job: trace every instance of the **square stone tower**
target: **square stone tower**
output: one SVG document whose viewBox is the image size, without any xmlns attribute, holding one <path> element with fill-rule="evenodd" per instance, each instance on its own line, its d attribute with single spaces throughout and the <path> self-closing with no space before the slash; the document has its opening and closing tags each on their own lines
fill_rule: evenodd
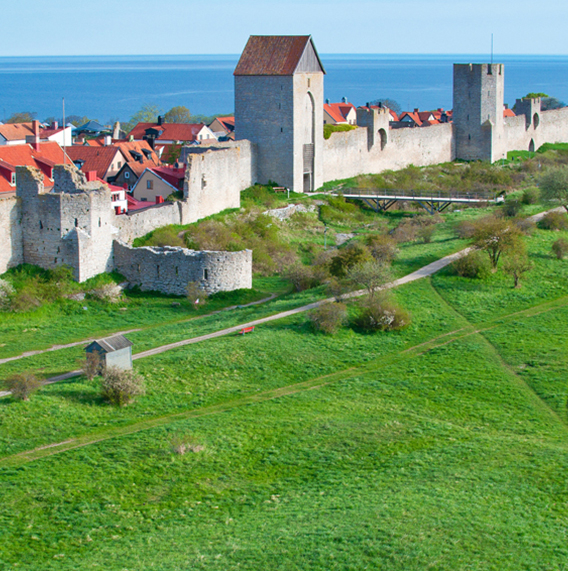
<svg viewBox="0 0 568 571">
<path fill-rule="evenodd" d="M 297 192 L 313 191 L 323 184 L 323 82 L 325 71 L 316 50 L 311 36 L 250 36 L 235 71 L 235 139 L 249 139 L 257 148 L 257 179 L 259 183 L 275 182 Z"/>
<path fill-rule="evenodd" d="M 456 158 L 467 160 L 485 160 L 493 162 L 506 157 L 504 130 L 504 66 L 500 64 L 454 64 L 453 105 L 453 120 L 455 132 L 456 150 Z"/>
</svg>

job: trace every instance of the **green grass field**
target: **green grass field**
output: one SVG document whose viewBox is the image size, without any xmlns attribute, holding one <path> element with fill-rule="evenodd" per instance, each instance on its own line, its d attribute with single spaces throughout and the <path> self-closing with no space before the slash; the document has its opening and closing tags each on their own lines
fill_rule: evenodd
<svg viewBox="0 0 568 571">
<path fill-rule="evenodd" d="M 568 516 L 568 262 L 553 258 L 549 247 L 562 233 L 537 230 L 527 242 L 534 267 L 518 290 L 500 270 L 483 281 L 458 278 L 449 267 L 431 278 L 400 287 L 393 295 L 412 315 L 412 324 L 404 331 L 367 335 L 345 327 L 334 337 L 313 333 L 304 313 L 257 327 L 254 335 L 224 337 L 135 361 L 147 384 L 147 394 L 121 410 L 101 402 L 98 382 L 82 378 L 45 387 L 25 403 L 0 398 L 0 568 L 33 570 L 100 569 L 117 570 L 255 569 L 308 570 L 565 570 L 568 553 L 566 535 Z M 136 351 L 215 330 L 302 305 L 326 295 L 321 288 L 292 294 L 276 278 L 259 278 L 253 300 L 275 290 L 281 296 L 265 304 L 192 319 L 187 307 L 171 307 L 173 299 L 148 296 L 127 301 L 127 312 L 92 301 L 87 311 L 66 317 L 52 304 L 34 313 L 2 316 L 6 356 L 19 352 L 15 341 L 22 335 L 21 351 L 91 335 L 95 323 L 101 331 L 143 327 L 131 335 Z M 475 215 L 475 211 L 448 214 L 431 243 L 403 245 L 394 271 L 399 276 L 466 245 L 450 232 L 455 218 Z M 45 376 L 74 368 L 81 346 L 0 365 L 0 374 L 33 369 Z M 182 455 L 172 453 L 172 436 L 187 433 L 204 449 Z M 122 327 L 121 314 L 128 315 L 128 327 Z"/>
</svg>

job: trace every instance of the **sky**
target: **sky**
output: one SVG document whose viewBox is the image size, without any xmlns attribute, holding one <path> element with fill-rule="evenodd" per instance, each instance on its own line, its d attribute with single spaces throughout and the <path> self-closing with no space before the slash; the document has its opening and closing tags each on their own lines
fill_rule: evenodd
<svg viewBox="0 0 568 571">
<path fill-rule="evenodd" d="M 533 0 L 342 0 L 312 0 L 294 1 L 282 0 L 171 0 L 164 2 L 153 0 L 21 0 L 17 2 L 2 2 L 3 31 L 0 37 L 0 56 L 69 55 L 240 54 L 249 35 L 313 35 L 319 53 L 420 54 L 484 54 L 490 51 L 492 32 L 495 54 L 567 55 L 566 24 L 568 20 L 568 0 L 549 0 L 543 5 Z"/>
</svg>

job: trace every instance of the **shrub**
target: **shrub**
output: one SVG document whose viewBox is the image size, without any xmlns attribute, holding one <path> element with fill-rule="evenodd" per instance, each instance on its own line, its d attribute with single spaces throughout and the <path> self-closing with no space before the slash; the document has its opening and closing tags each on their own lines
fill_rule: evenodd
<svg viewBox="0 0 568 571">
<path fill-rule="evenodd" d="M 568 241 L 564 238 L 560 238 L 552 244 L 552 250 L 558 259 L 564 259 L 568 253 Z"/>
<path fill-rule="evenodd" d="M 521 198 L 521 202 L 526 205 L 530 205 L 538 203 L 540 196 L 540 190 L 536 187 L 529 187 L 524 190 Z"/>
<path fill-rule="evenodd" d="M 490 271 L 490 266 L 486 257 L 479 251 L 472 251 L 466 255 L 455 260 L 452 264 L 453 269 L 458 275 L 462 277 L 483 279 L 489 275 Z"/>
<path fill-rule="evenodd" d="M 366 238 L 366 245 L 374 259 L 383 263 L 391 263 L 396 257 L 398 253 L 398 249 L 396 245 L 396 241 L 390 236 L 382 234 L 374 234 Z"/>
<path fill-rule="evenodd" d="M 515 218 L 514 222 L 517 228 L 524 234 L 531 236 L 536 226 L 535 222 L 530 218 Z"/>
<path fill-rule="evenodd" d="M 426 244 L 430 243 L 435 230 L 435 226 L 431 225 L 426 225 L 428 226 L 422 226 L 422 227 L 418 229 L 417 236 Z"/>
<path fill-rule="evenodd" d="M 392 236 L 397 243 L 412 242 L 416 240 L 418 230 L 416 225 L 410 220 L 403 220 L 392 233 Z"/>
<path fill-rule="evenodd" d="M 177 454 L 182 455 L 188 452 L 192 452 L 197 453 L 203 451 L 205 447 L 197 443 L 196 439 L 192 435 L 184 433 L 176 433 L 171 437 L 170 442 L 170 446 L 172 451 Z"/>
<path fill-rule="evenodd" d="M 15 292 L 15 290 L 11 283 L 4 279 L 0 279 L 0 309 L 7 309 L 10 307 L 11 297 Z"/>
<path fill-rule="evenodd" d="M 505 201 L 501 208 L 501 213 L 502 211 L 503 216 L 510 218 L 517 216 L 522 208 L 522 205 L 520 201 L 515 199 L 510 199 Z"/>
<path fill-rule="evenodd" d="M 5 381 L 6 389 L 10 391 L 14 399 L 19 400 L 28 401 L 30 396 L 41 387 L 41 383 L 33 374 L 27 373 L 21 373 L 13 375 Z"/>
<path fill-rule="evenodd" d="M 208 295 L 200 286 L 197 282 L 189 282 L 185 289 L 186 289 L 186 297 L 189 302 L 192 309 L 196 309 L 200 306 L 205 305 Z"/>
<path fill-rule="evenodd" d="M 342 248 L 332 260 L 330 266 L 330 274 L 339 278 L 345 277 L 350 269 L 356 265 L 370 260 L 372 257 L 367 248 L 363 245 L 354 241 L 344 248 Z"/>
<path fill-rule="evenodd" d="M 347 276 L 348 281 L 355 287 L 362 287 L 366 289 L 371 298 L 384 286 L 389 282 L 391 278 L 390 267 L 373 259 L 359 263 L 349 269 Z"/>
<path fill-rule="evenodd" d="M 334 298 L 337 303 L 343 300 L 344 296 L 348 293 L 349 289 L 346 283 L 334 277 L 333 277 L 328 280 L 326 290 L 328 294 Z"/>
<path fill-rule="evenodd" d="M 42 301 L 35 290 L 31 287 L 25 286 L 22 290 L 18 291 L 12 298 L 11 303 L 11 309 L 16 312 L 27 312 L 42 306 Z"/>
<path fill-rule="evenodd" d="M 539 226 L 544 229 L 549 230 L 564 230 L 568 229 L 568 219 L 565 213 L 558 211 L 551 211 L 546 214 L 540 221 Z"/>
<path fill-rule="evenodd" d="M 104 372 L 101 385 L 101 391 L 103 398 L 112 404 L 120 406 L 124 406 L 132 402 L 137 396 L 145 394 L 144 382 L 143 378 L 132 369 L 125 370 L 117 367 L 107 367 Z"/>
<path fill-rule="evenodd" d="M 402 329 L 409 325 L 411 321 L 410 314 L 405 310 L 394 303 L 386 295 L 373 298 L 368 298 L 362 306 L 362 310 L 354 321 L 354 325 L 366 332 L 387 331 L 393 331 Z"/>
<path fill-rule="evenodd" d="M 487 216 L 475 222 L 474 242 L 476 247 L 486 252 L 490 260 L 492 269 L 496 270 L 501 254 L 517 247 L 521 238 L 518 228 L 512 222 L 493 216 Z"/>
<path fill-rule="evenodd" d="M 454 228 L 455 233 L 457 238 L 462 239 L 470 239 L 474 236 L 475 232 L 475 226 L 474 222 L 467 220 L 463 220 L 456 224 Z"/>
<path fill-rule="evenodd" d="M 94 351 L 87 354 L 82 364 L 82 369 L 83 373 L 89 381 L 93 380 L 95 377 L 103 373 L 104 367 L 104 362 L 101 355 L 98 351 Z"/>
<path fill-rule="evenodd" d="M 347 124 L 340 124 L 336 125 L 330 124 L 324 124 L 324 138 L 329 139 L 334 132 L 341 132 L 350 131 L 356 129 L 356 126 Z"/>
<path fill-rule="evenodd" d="M 507 253 L 504 261 L 503 268 L 504 272 L 514 278 L 514 288 L 521 288 L 520 281 L 524 274 L 531 270 L 533 266 L 527 255 L 525 246 L 521 243 L 519 246 Z"/>
<path fill-rule="evenodd" d="M 169 246 L 185 247 L 183 236 L 179 236 L 180 231 L 173 226 L 166 226 L 161 228 L 156 229 L 148 240 L 145 245 L 158 247 Z"/>
<path fill-rule="evenodd" d="M 295 290 L 299 292 L 315 287 L 318 283 L 314 276 L 313 269 L 300 263 L 295 263 L 288 268 L 285 272 L 285 277 L 290 280 Z"/>
<path fill-rule="evenodd" d="M 346 306 L 341 303 L 326 303 L 309 313 L 310 322 L 315 331 L 320 331 L 329 335 L 335 334 L 347 321 L 347 313 Z"/>
</svg>

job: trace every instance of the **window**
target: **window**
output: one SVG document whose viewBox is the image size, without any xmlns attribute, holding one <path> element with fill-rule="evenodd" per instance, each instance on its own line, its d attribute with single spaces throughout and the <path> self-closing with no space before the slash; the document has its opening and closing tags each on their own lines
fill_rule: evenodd
<svg viewBox="0 0 568 571">
<path fill-rule="evenodd" d="M 117 169 L 120 169 L 122 165 L 122 162 L 120 161 L 118 161 L 117 165 Z"/>
<path fill-rule="evenodd" d="M 205 269 L 202 271 L 204 272 L 203 275 L 205 280 L 208 280 L 208 271 L 209 270 Z"/>
<path fill-rule="evenodd" d="M 13 171 L 11 174 L 11 185 L 15 185 L 16 183 L 16 175 Z"/>
<path fill-rule="evenodd" d="M 129 179 L 130 177 L 130 173 L 129 171 L 125 171 L 124 173 L 124 177 L 125 179 Z"/>
<path fill-rule="evenodd" d="M 153 180 L 147 180 L 147 189 L 152 190 L 153 188 Z"/>
<path fill-rule="evenodd" d="M 311 84 L 311 80 L 312 79 L 308 78 L 308 83 L 307 81 L 308 85 L 308 88 L 310 88 Z"/>
</svg>

